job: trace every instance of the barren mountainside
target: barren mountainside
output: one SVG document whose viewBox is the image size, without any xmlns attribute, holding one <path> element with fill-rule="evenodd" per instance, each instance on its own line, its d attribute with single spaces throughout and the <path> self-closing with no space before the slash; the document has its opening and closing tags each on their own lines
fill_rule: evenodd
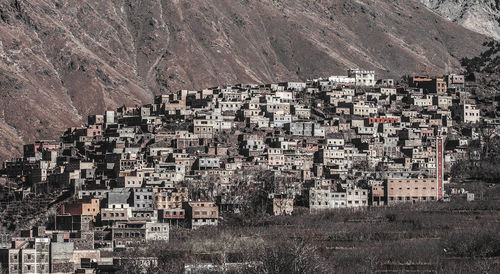
<svg viewBox="0 0 500 274">
<path fill-rule="evenodd" d="M 460 70 L 460 57 L 477 55 L 483 50 L 482 43 L 488 38 L 464 28 L 439 16 L 416 1 L 376 0 L 353 1 L 349 0 L 320 1 L 234 0 L 181 1 L 175 0 L 111 0 L 107 1 L 87 0 L 3 0 L 0 4 L 0 160 L 19 155 L 23 143 L 38 139 L 57 138 L 65 127 L 83 125 L 89 113 L 100 113 L 105 109 L 150 102 L 154 95 L 178 89 L 194 89 L 228 83 L 249 82 L 261 83 L 342 74 L 348 68 L 375 69 L 380 77 L 419 73 L 443 73 Z"/>
<path fill-rule="evenodd" d="M 496 40 L 500 40 L 500 0 L 418 0 L 428 7 L 444 17 L 469 29 L 496 39 Z"/>
</svg>

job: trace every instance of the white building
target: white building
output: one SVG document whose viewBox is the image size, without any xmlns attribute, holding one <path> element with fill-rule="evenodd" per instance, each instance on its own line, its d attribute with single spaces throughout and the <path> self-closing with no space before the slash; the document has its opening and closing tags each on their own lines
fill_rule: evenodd
<svg viewBox="0 0 500 274">
<path fill-rule="evenodd" d="M 348 71 L 348 76 L 352 78 L 355 78 L 355 84 L 358 86 L 362 86 L 371 87 L 375 86 L 376 83 L 375 78 L 375 71 L 368 71 L 356 69 L 351 69 L 349 70 Z"/>
<path fill-rule="evenodd" d="M 356 83 L 356 79 L 352 77 L 344 76 L 330 76 L 328 79 L 330 82 L 338 84 L 350 85 L 354 85 Z"/>
<path fill-rule="evenodd" d="M 311 210 L 321 210 L 339 208 L 347 208 L 347 196 L 345 192 L 333 192 L 329 189 L 311 188 L 309 195 L 309 205 Z"/>
<path fill-rule="evenodd" d="M 462 120 L 462 122 L 467 123 L 476 123 L 480 121 L 480 111 L 477 107 L 476 105 L 469 104 L 465 104 L 461 106 L 460 112 L 460 116 Z"/>
<path fill-rule="evenodd" d="M 355 188 L 356 189 L 350 189 L 346 190 L 347 207 L 351 208 L 354 207 L 364 207 L 368 206 L 368 190 Z"/>
</svg>

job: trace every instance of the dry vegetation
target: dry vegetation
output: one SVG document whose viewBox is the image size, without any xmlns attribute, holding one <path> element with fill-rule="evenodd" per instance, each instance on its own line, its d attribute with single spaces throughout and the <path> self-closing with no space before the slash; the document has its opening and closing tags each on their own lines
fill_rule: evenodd
<svg viewBox="0 0 500 274">
<path fill-rule="evenodd" d="M 422 273 L 498 273 L 500 269 L 500 212 L 500 204 L 494 195 L 486 200 L 469 203 L 462 201 L 455 201 L 448 203 L 433 203 L 382 208 L 373 208 L 358 211 L 340 210 L 311 214 L 305 208 L 294 216 L 254 218 L 250 221 L 241 222 L 239 218 L 225 218 L 223 224 L 215 228 L 206 228 L 194 231 L 173 228 L 170 243 L 130 251 L 132 256 L 157 256 L 159 265 L 155 269 L 150 269 L 150 273 L 165 273 L 182 271 L 185 263 L 206 263 L 223 264 L 223 262 L 258 262 L 238 272 L 253 273 L 348 273 L 413 270 Z M 128 266 L 128 271 L 135 272 L 134 267 Z"/>
</svg>

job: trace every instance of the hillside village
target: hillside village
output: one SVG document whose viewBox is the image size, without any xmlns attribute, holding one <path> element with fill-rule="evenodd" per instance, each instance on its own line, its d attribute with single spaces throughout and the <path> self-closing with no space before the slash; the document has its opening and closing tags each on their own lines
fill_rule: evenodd
<svg viewBox="0 0 500 274">
<path fill-rule="evenodd" d="M 446 202 L 453 198 L 474 200 L 474 193 L 447 187 L 452 165 L 459 160 L 473 160 L 480 156 L 467 148 L 472 141 L 481 141 L 482 133 L 477 124 L 492 132 L 500 126 L 500 120 L 483 114 L 471 95 L 472 83 L 466 82 L 463 75 L 452 74 L 440 77 L 419 76 L 409 77 L 405 83 L 390 79 L 377 79 L 374 71 L 352 69 L 344 76 L 334 76 L 300 82 L 288 82 L 262 85 L 242 84 L 209 88 L 201 90 L 183 90 L 157 96 L 153 103 L 141 106 L 125 106 L 89 117 L 86 125 L 67 129 L 58 141 L 42 140 L 24 145 L 24 157 L 3 162 L 1 172 L 2 222 L 10 232 L 3 233 L 0 262 L 9 272 L 63 273 L 96 269 L 111 269 L 116 262 L 107 252 L 135 247 L 151 241 L 168 241 L 170 230 L 174 227 L 193 229 L 217 225 L 230 215 L 293 215 L 296 208 L 306 208 L 312 213 L 341 208 L 354 210 L 408 203 Z M 39 203 L 31 210 L 40 215 L 41 224 L 24 223 L 16 211 L 17 201 L 30 199 Z M 42 208 L 52 209 L 54 214 L 44 215 Z"/>
</svg>

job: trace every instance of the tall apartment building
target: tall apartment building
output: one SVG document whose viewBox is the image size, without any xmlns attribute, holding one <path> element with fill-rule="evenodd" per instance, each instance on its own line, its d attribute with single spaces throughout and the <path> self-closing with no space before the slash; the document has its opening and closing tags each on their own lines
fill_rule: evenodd
<svg viewBox="0 0 500 274">
<path fill-rule="evenodd" d="M 0 249 L 0 262 L 3 269 L 8 269 L 8 273 L 27 273 L 31 274 L 46 273 L 50 273 L 49 262 L 49 245 L 50 243 L 49 238 L 36 237 L 34 238 L 27 238 L 13 239 L 11 248 Z"/>
</svg>

